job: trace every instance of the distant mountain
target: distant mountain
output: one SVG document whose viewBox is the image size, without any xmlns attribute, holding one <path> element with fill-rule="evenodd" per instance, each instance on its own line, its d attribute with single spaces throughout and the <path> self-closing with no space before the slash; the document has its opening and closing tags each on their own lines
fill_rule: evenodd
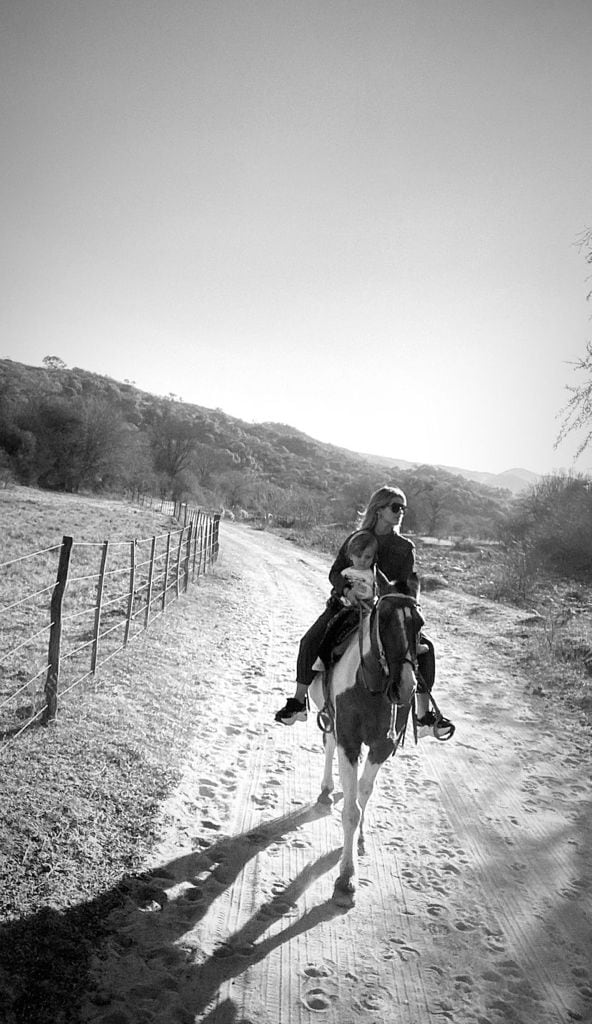
<svg viewBox="0 0 592 1024">
<path fill-rule="evenodd" d="M 436 468 L 492 488 L 499 488 L 507 490 L 516 495 L 540 479 L 539 475 L 526 469 L 520 468 L 513 468 L 498 474 L 482 471 L 470 470 L 438 464 L 434 464 Z M 363 457 L 371 463 L 391 468 L 395 466 L 403 470 L 414 469 L 421 465 L 421 463 L 363 453 Z"/>
</svg>

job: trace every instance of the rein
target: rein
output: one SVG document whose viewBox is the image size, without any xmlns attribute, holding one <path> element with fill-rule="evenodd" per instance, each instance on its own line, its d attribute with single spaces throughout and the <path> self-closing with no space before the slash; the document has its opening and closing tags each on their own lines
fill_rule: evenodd
<svg viewBox="0 0 592 1024">
<path fill-rule="evenodd" d="M 385 674 L 389 674 L 389 668 L 384 647 L 380 633 L 380 625 L 378 611 L 380 604 L 385 601 L 392 600 L 398 601 L 401 604 L 398 594 L 385 594 L 379 598 L 375 608 L 373 619 L 371 623 L 371 642 L 373 637 L 374 638 L 379 660 Z M 410 663 L 415 672 L 417 669 L 417 656 L 416 651 L 412 649 L 411 645 L 407 639 L 407 631 L 404 629 L 406 640 L 406 653 L 400 664 Z M 401 608 L 404 618 L 412 618 L 412 613 L 409 604 L 403 604 Z"/>
<path fill-rule="evenodd" d="M 405 639 L 405 653 L 399 664 L 399 676 L 403 665 L 407 663 L 411 666 L 415 678 L 418 673 L 417 646 L 416 638 L 423 620 L 419 623 L 415 621 L 412 606 L 409 602 L 401 600 L 401 594 L 386 594 L 380 597 L 375 607 L 370 627 L 371 650 L 375 649 L 375 655 L 378 659 L 384 676 L 388 679 L 391 672 L 381 635 L 379 609 L 381 603 L 386 600 L 395 600 L 403 618 L 402 627 Z M 404 741 L 409 714 L 411 714 L 414 739 L 417 744 L 417 718 L 415 704 L 415 687 L 407 704 L 400 704 L 391 684 L 388 683 L 378 692 L 387 696 L 391 704 L 391 722 L 388 734 L 393 744 L 393 756 Z M 360 653 L 361 657 L 360 674 L 365 686 L 369 689 L 365 675 L 365 668 L 362 655 L 361 628 L 360 623 Z M 408 638 L 411 634 L 413 641 Z"/>
</svg>

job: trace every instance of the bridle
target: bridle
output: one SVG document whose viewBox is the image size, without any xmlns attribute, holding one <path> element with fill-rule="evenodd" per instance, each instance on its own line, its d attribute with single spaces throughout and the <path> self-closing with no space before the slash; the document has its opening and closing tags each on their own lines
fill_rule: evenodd
<svg viewBox="0 0 592 1024">
<path fill-rule="evenodd" d="M 381 632 L 381 622 L 380 609 L 384 602 L 394 601 L 402 617 L 402 629 L 405 640 L 405 649 L 403 657 L 399 661 L 400 665 L 408 663 L 414 672 L 418 672 L 417 651 L 417 636 L 424 621 L 413 598 L 397 593 L 388 593 L 379 597 L 371 613 L 369 628 L 370 638 L 370 652 L 363 652 L 363 617 L 361 613 L 358 633 L 359 639 L 360 661 L 359 677 L 369 692 L 377 692 L 369 685 L 366 672 L 368 653 L 376 658 L 382 670 L 384 684 L 378 692 L 386 694 L 393 703 L 396 695 L 392 692 L 392 683 L 390 682 L 391 670 Z"/>
<path fill-rule="evenodd" d="M 406 648 L 404 656 L 401 660 L 401 664 L 408 663 L 417 671 L 417 661 L 416 638 L 420 628 L 423 624 L 423 618 L 420 614 L 413 599 L 397 593 L 388 593 L 379 597 L 373 610 L 370 625 L 371 645 L 373 640 L 383 672 L 387 675 L 391 674 L 380 630 L 380 618 L 379 609 L 384 602 L 395 601 L 398 605 L 403 617 L 403 631 L 406 641 Z M 412 631 L 405 628 L 410 621 Z M 409 641 L 409 634 L 413 637 L 413 641 Z"/>
</svg>

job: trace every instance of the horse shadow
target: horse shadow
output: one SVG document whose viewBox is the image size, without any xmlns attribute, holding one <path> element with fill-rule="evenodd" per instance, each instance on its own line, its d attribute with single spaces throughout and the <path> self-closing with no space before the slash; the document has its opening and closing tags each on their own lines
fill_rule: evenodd
<svg viewBox="0 0 592 1024">
<path fill-rule="evenodd" d="M 95 965 L 107 955 L 116 963 L 133 951 L 138 963 L 151 967 L 163 957 L 168 975 L 175 979 L 176 997 L 187 1013 L 195 1015 L 206 1010 L 221 986 L 263 959 L 281 945 L 345 911 L 328 899 L 294 919 L 294 908 L 307 889 L 340 861 L 341 848 L 334 849 L 307 863 L 303 870 L 272 896 L 241 927 L 227 937 L 200 963 L 198 949 L 190 955 L 181 938 L 195 927 L 225 890 L 230 888 L 249 861 L 267 847 L 328 813 L 325 806 L 313 803 L 235 836 L 223 837 L 212 843 L 198 838 L 199 849 L 134 875 L 127 875 L 108 890 L 77 906 L 60 909 L 47 906 L 24 918 L 0 924 L 0 1020 L 6 1024 L 79 1024 L 83 1005 L 97 1001 Z M 210 1024 L 240 1024 L 233 1001 L 225 999 L 203 1019 Z M 290 918 L 285 927 L 265 936 L 271 925 L 284 917 Z M 170 897 L 166 894 L 175 887 L 181 888 Z M 115 990 L 111 1009 L 118 1005 Z M 125 1006 L 132 1024 L 129 1001 Z M 154 999 L 160 993 L 155 982 Z"/>
</svg>

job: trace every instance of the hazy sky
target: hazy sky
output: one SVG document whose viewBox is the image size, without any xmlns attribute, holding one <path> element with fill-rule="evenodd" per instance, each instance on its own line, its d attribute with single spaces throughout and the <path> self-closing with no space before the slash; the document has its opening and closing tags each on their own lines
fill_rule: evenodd
<svg viewBox="0 0 592 1024">
<path fill-rule="evenodd" d="M 585 262 L 574 241 L 592 222 L 592 3 L 588 0 L 0 0 L 1 207 L 0 355 L 37 366 L 49 354 L 80 367 L 246 419 L 288 423 L 321 440 L 364 452 L 493 472 L 519 466 L 540 472 L 571 465 L 576 439 L 553 452 L 566 385 L 581 379 L 567 363 L 582 354 L 590 331 Z M 575 468 L 592 465 L 591 452 Z"/>
</svg>

